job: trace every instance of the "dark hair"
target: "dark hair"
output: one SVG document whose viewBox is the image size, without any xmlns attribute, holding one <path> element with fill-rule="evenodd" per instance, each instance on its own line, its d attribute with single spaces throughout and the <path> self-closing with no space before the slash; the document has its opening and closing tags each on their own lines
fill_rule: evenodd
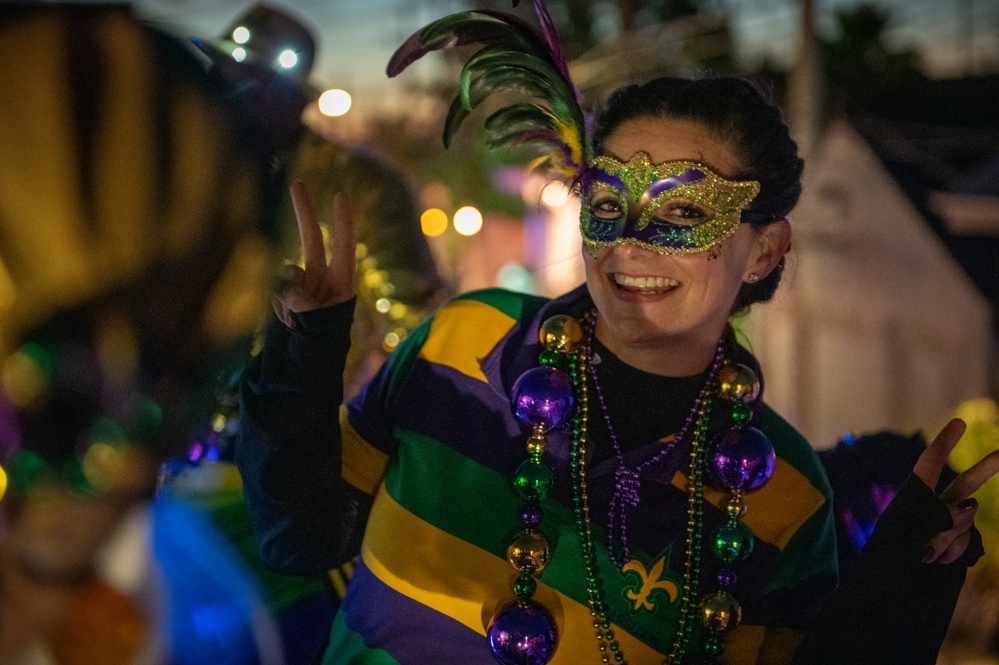
<svg viewBox="0 0 999 665">
<path fill-rule="evenodd" d="M 613 93 L 596 116 L 591 138 L 594 155 L 602 155 L 606 138 L 620 125 L 629 120 L 644 118 L 682 119 L 697 122 L 732 143 L 741 172 L 727 176 L 755 180 L 760 183 L 760 192 L 749 208 L 758 215 L 759 221 L 750 222 L 755 226 L 762 227 L 786 217 L 800 196 L 803 162 L 798 155 L 797 146 L 769 92 L 748 79 L 721 76 L 697 79 L 665 77 L 623 87 Z M 769 301 L 779 284 L 784 266 L 783 256 L 776 268 L 762 280 L 753 284 L 744 284 L 735 301 L 733 311 L 739 311 L 754 303 Z"/>
</svg>

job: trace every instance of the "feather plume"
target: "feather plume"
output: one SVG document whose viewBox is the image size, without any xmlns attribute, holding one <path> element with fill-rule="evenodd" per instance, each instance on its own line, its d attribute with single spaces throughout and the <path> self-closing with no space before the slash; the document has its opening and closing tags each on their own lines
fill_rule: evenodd
<svg viewBox="0 0 999 665">
<path fill-rule="evenodd" d="M 419 30 L 402 44 L 389 61 L 387 72 L 391 78 L 429 52 L 458 46 L 475 44 L 482 46 L 467 59 L 461 71 L 459 92 L 451 104 L 444 126 L 443 139 L 445 146 L 450 146 L 454 136 L 471 111 L 496 92 L 513 92 L 536 101 L 511 104 L 496 111 L 485 122 L 488 145 L 496 146 L 532 145 L 545 154 L 531 164 L 544 164 L 570 177 L 578 176 L 586 165 L 585 117 L 578 93 L 569 75 L 568 64 L 550 16 L 541 0 L 533 0 L 541 30 L 512 14 L 487 10 L 467 11 L 444 17 Z"/>
</svg>

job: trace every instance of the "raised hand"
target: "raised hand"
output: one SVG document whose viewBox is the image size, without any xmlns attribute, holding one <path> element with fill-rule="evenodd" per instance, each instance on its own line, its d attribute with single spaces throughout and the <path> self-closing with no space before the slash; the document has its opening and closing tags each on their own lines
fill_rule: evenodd
<svg viewBox="0 0 999 665">
<path fill-rule="evenodd" d="M 969 545 L 971 528 L 978 506 L 977 501 L 970 496 L 989 479 L 999 472 L 999 449 L 987 455 L 973 466 L 962 473 L 940 494 L 940 498 L 950 510 L 953 521 L 953 527 L 934 536 L 926 547 L 923 562 L 952 563 L 962 555 Z M 953 419 L 943 429 L 917 460 L 913 473 L 929 487 L 935 488 L 949 455 L 965 432 L 966 425 L 961 419 Z"/>
<path fill-rule="evenodd" d="M 289 188 L 299 229 L 305 268 L 294 265 L 285 266 L 285 284 L 272 300 L 276 315 L 288 326 L 292 325 L 291 314 L 328 307 L 347 301 L 355 295 L 354 277 L 356 268 L 354 226 L 349 202 L 344 194 L 338 193 L 332 201 L 332 222 L 330 232 L 330 259 L 327 263 L 325 245 L 312 200 L 302 181 L 294 181 Z"/>
</svg>

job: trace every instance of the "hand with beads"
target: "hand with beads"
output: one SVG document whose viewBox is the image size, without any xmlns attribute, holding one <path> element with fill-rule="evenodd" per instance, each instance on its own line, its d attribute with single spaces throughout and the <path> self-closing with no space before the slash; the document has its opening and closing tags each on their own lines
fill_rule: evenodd
<svg viewBox="0 0 999 665">
<path fill-rule="evenodd" d="M 329 260 L 313 202 L 304 184 L 297 180 L 289 187 L 299 229 L 304 267 L 289 265 L 285 266 L 283 287 L 273 298 L 272 304 L 279 319 L 291 328 L 292 324 L 291 314 L 334 306 L 353 298 L 355 294 L 355 247 L 354 222 L 349 201 L 343 193 L 338 193 L 332 201 L 332 222 L 329 237 Z"/>
<path fill-rule="evenodd" d="M 961 557 L 969 546 L 974 517 L 978 507 L 977 502 L 971 495 L 987 481 L 999 472 L 999 450 L 996 450 L 959 475 L 938 495 L 951 512 L 953 526 L 933 537 L 926 547 L 923 559 L 924 563 L 938 562 L 944 564 L 952 563 Z M 961 419 L 954 419 L 949 422 L 921 455 L 914 468 L 914 474 L 930 488 L 935 488 L 949 455 L 965 432 L 966 425 Z"/>
</svg>

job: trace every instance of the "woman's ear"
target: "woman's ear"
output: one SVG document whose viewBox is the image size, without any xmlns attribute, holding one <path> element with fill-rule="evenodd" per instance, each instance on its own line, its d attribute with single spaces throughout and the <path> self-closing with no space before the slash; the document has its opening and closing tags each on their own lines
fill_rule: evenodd
<svg viewBox="0 0 999 665">
<path fill-rule="evenodd" d="M 743 277 L 746 282 L 755 282 L 761 280 L 770 274 L 790 248 L 792 236 L 792 228 L 789 220 L 785 218 L 774 222 L 763 227 L 757 227 L 757 242 L 755 255 L 751 257 L 746 273 Z"/>
</svg>

